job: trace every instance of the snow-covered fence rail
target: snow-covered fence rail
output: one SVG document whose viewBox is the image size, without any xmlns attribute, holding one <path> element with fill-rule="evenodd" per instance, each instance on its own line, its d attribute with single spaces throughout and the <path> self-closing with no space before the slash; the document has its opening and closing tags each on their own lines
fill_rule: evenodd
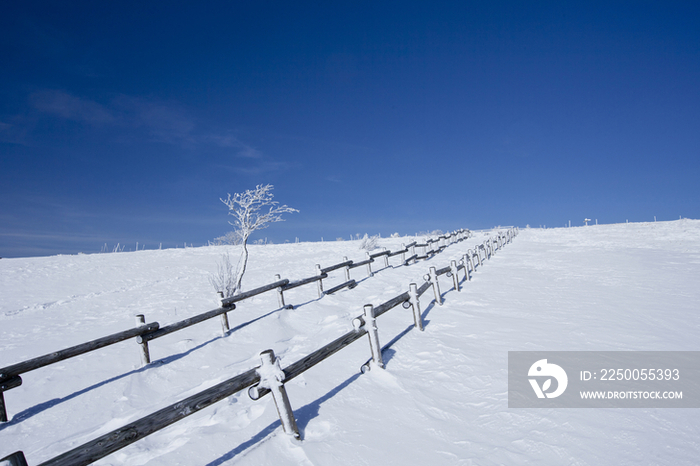
<svg viewBox="0 0 700 466">
<path fill-rule="evenodd" d="M 465 282 L 470 279 L 470 259 L 465 255 L 459 264 L 454 260 L 446 267 L 439 269 L 430 266 L 430 273 L 425 276 L 425 282 L 419 287 L 414 283 L 409 284 L 409 290 L 377 306 L 364 305 L 364 314 L 352 320 L 353 329 L 301 359 L 282 369 L 272 350 L 260 352 L 261 366 L 250 369 L 214 386 L 66 452 L 39 465 L 43 466 L 86 465 L 98 460 L 225 398 L 245 389 L 254 401 L 271 392 L 285 433 L 299 438 L 300 434 L 283 384 L 288 382 L 364 336 L 368 335 L 371 359 L 360 367 L 362 372 L 370 369 L 372 363 L 379 368 L 384 368 L 376 321 L 378 317 L 400 305 L 413 309 L 414 327 L 422 331 L 423 325 L 419 299 L 431 286 L 435 291 L 436 302 L 442 304 L 437 278 L 443 275 L 452 276 L 454 289 L 461 292 L 456 274 L 463 269 Z M 0 464 L 6 462 L 11 466 L 28 466 L 23 452 L 19 451 L 0 460 Z M 517 229 L 513 229 L 513 236 L 517 234 Z"/>
<path fill-rule="evenodd" d="M 0 368 L 0 421 L 4 422 L 8 421 L 3 392 L 21 385 L 22 381 L 20 375 L 27 372 L 102 348 L 131 338 L 138 337 L 144 334 L 158 329 L 160 325 L 156 322 L 155 322 L 124 331 L 116 333 L 94 340 L 12 365 L 6 367 Z"/>
</svg>

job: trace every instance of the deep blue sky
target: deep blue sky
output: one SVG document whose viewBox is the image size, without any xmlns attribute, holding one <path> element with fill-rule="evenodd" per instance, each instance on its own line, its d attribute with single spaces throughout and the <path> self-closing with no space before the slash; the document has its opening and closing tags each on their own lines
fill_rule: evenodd
<svg viewBox="0 0 700 466">
<path fill-rule="evenodd" d="M 354 233 L 409 234 L 425 230 L 492 227 L 496 225 L 581 225 L 586 216 L 601 223 L 700 218 L 700 3 L 696 2 L 519 2 L 94 2 L 21 2 L 0 5 L 0 257 L 100 251 L 104 244 L 155 247 L 205 243 L 229 230 L 227 210 L 218 198 L 262 184 L 274 184 L 275 200 L 301 210 L 257 235 L 275 241 L 334 240 Z"/>
</svg>

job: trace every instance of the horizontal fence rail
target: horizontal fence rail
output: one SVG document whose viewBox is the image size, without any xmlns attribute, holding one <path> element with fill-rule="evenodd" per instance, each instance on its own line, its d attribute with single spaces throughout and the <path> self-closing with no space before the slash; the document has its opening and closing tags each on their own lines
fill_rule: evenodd
<svg viewBox="0 0 700 466">
<path fill-rule="evenodd" d="M 102 436 L 43 463 L 39 466 L 87 465 L 176 422 L 229 396 L 248 388 L 249 394 L 255 401 L 271 392 L 285 433 L 300 437 L 285 389 L 284 384 L 368 334 L 372 358 L 360 368 L 364 371 L 374 366 L 384 368 L 375 319 L 401 304 L 405 307 L 412 307 L 416 328 L 423 329 L 418 298 L 432 286 L 436 290 L 436 301 L 441 304 L 438 285 L 438 276 L 446 274 L 454 278 L 454 290 L 461 291 L 455 273 L 463 269 L 465 273 L 465 282 L 469 280 L 469 264 L 463 261 L 459 268 L 453 260 L 450 266 L 439 269 L 431 266 L 425 282 L 419 287 L 411 282 L 408 292 L 403 293 L 377 306 L 365 305 L 364 314 L 353 319 L 353 329 L 301 359 L 278 371 L 280 379 L 268 380 L 261 376 L 260 367 L 256 367 Z M 6 462 L 11 466 L 27 466 L 25 455 L 20 450 L 0 460 L 0 464 Z M 263 368 L 271 365 L 279 368 L 279 363 L 271 349 L 260 353 Z M 516 227 L 503 234 L 503 244 L 510 242 L 517 233 Z M 290 285 L 283 280 L 274 283 L 273 289 Z M 226 312 L 232 308 L 221 308 L 201 315 Z M 139 333 L 141 340 L 149 333 Z M 145 330 L 145 326 L 131 330 Z M 269 367 L 263 373 L 270 374 Z"/>
<path fill-rule="evenodd" d="M 0 369 L 0 422 L 7 422 L 8 418 L 6 406 L 4 398 L 4 392 L 17 387 L 22 384 L 21 374 L 80 355 L 132 338 L 136 337 L 159 328 L 159 324 L 154 322 L 132 329 L 120 332 L 85 343 L 32 359 L 9 366 Z"/>
<path fill-rule="evenodd" d="M 120 332 L 65 349 L 9 366 L 0 369 L 0 381 L 64 360 L 73 357 L 105 347 L 158 329 L 160 324 L 154 322 L 140 327 Z"/>
<path fill-rule="evenodd" d="M 234 305 L 230 304 L 231 307 L 224 307 L 212 310 L 198 315 L 166 326 L 149 333 L 145 333 L 137 337 L 137 342 L 142 344 L 183 329 L 220 315 L 224 314 L 235 309 Z"/>
</svg>

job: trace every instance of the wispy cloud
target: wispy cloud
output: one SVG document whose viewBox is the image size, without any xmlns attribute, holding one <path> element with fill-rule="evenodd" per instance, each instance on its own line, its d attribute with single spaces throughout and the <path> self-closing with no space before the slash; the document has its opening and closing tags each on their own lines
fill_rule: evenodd
<svg viewBox="0 0 700 466">
<path fill-rule="evenodd" d="M 243 142 L 236 136 L 229 134 L 210 134 L 203 137 L 202 140 L 206 141 L 213 145 L 224 148 L 236 149 L 236 156 L 245 158 L 258 159 L 262 157 L 262 153 L 257 149 Z"/>
<path fill-rule="evenodd" d="M 219 166 L 222 168 L 232 172 L 247 175 L 261 175 L 259 174 L 274 172 L 288 170 L 290 167 L 289 163 L 269 160 L 262 160 L 264 161 L 259 161 L 253 166 L 246 167 L 225 165 Z"/>
<path fill-rule="evenodd" d="M 113 108 L 119 112 L 121 123 L 125 126 L 144 129 L 152 140 L 173 144 L 185 143 L 197 143 L 198 139 L 194 133 L 196 125 L 193 118 L 188 115 L 186 111 L 175 104 L 159 102 L 124 95 L 120 95 L 112 101 Z"/>
<path fill-rule="evenodd" d="M 204 146 L 232 149 L 232 156 L 248 159 L 262 159 L 263 155 L 260 150 L 241 140 L 230 130 L 215 132 L 208 130 L 204 132 L 199 129 L 195 118 L 190 115 L 185 108 L 176 103 L 124 95 L 119 95 L 104 103 L 73 95 L 63 90 L 40 90 L 29 95 L 29 106 L 41 115 L 46 115 L 87 124 L 93 126 L 111 126 L 122 131 L 115 136 L 120 140 L 142 137 L 144 132 L 148 139 L 173 145 Z M 6 140 L 19 129 L 8 123 L 0 122 L 0 135 Z"/>
<path fill-rule="evenodd" d="M 31 93 L 28 98 L 29 112 L 4 119 L 0 124 L 0 141 L 31 145 L 36 138 L 35 130 L 40 127 L 39 122 L 45 118 L 55 118 L 73 121 L 90 128 L 111 129 L 108 136 L 112 140 L 135 145 L 142 141 L 156 142 L 183 147 L 188 153 L 205 154 L 210 164 L 217 164 L 219 168 L 243 175 L 252 176 L 285 170 L 291 166 L 287 163 L 271 159 L 259 148 L 241 138 L 233 128 L 208 128 L 180 103 L 122 94 L 100 101 L 72 94 L 64 90 L 46 89 Z"/>
<path fill-rule="evenodd" d="M 59 90 L 42 90 L 30 94 L 29 101 L 33 108 L 42 112 L 50 114 L 74 121 L 78 121 L 94 125 L 99 125 L 115 123 L 117 120 L 112 112 L 104 106 L 96 102 L 80 98 Z"/>
</svg>

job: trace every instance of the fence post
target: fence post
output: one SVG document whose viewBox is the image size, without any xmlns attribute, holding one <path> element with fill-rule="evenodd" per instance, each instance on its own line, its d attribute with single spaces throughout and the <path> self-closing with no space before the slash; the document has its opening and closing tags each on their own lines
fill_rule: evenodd
<svg viewBox="0 0 700 466">
<path fill-rule="evenodd" d="M 417 292 L 417 283 L 409 283 L 409 301 L 412 307 L 415 327 L 419 329 L 420 331 L 424 331 L 419 299 Z"/>
<path fill-rule="evenodd" d="M 429 281 L 431 282 L 435 296 L 435 301 L 440 305 L 444 304 L 442 302 L 438 279 L 435 267 L 430 267 L 429 272 Z"/>
<path fill-rule="evenodd" d="M 345 282 L 350 281 L 350 269 L 349 265 L 348 265 L 344 267 L 345 277 Z M 343 262 L 347 262 L 348 260 L 347 256 L 344 256 L 343 258 Z"/>
<path fill-rule="evenodd" d="M 366 329 L 368 334 L 372 358 L 376 365 L 381 368 L 385 367 L 382 359 L 381 348 L 378 337 L 378 330 L 374 313 L 373 305 L 369 304 L 364 306 L 364 317 Z"/>
<path fill-rule="evenodd" d="M 279 366 L 279 361 L 275 358 L 274 351 L 270 349 L 260 353 L 262 366 L 257 370 L 261 378 L 260 386 L 271 390 L 272 397 L 285 433 L 299 439 L 300 435 L 283 381 L 284 379 L 284 373 Z"/>
<path fill-rule="evenodd" d="M 227 313 L 223 313 L 220 315 L 220 319 L 222 328 L 222 336 L 226 336 L 230 328 L 229 327 L 229 323 L 227 315 Z M 220 297 L 220 307 L 225 307 L 223 303 L 224 296 L 223 291 L 219 291 L 218 293 Z"/>
<path fill-rule="evenodd" d="M 141 347 L 141 355 L 142 367 L 150 363 L 151 362 L 150 358 L 150 354 L 149 350 L 148 341 L 144 341 L 143 343 L 138 343 Z M 136 327 L 142 326 L 146 324 L 145 316 L 143 314 L 135 315 L 136 323 Z"/>
<path fill-rule="evenodd" d="M 8 422 L 9 418 L 8 419 L 5 401 L 3 392 L 19 386 L 22 384 L 22 380 L 19 375 L 15 375 L 4 380 L 0 385 L 0 422 Z"/>
<path fill-rule="evenodd" d="M 387 269 L 389 266 L 388 254 L 386 254 L 383 256 L 384 260 L 384 264 Z M 387 248 L 383 247 L 382 249 L 383 251 L 387 251 Z"/>
<path fill-rule="evenodd" d="M 416 249 L 415 243 L 416 245 L 416 241 L 413 241 L 413 244 L 411 245 L 410 252 L 411 257 L 414 257 L 416 254 L 415 247 Z M 415 263 L 418 261 L 414 259 L 413 263 L 414 262 Z"/>
<path fill-rule="evenodd" d="M 464 265 L 465 269 L 465 278 L 466 282 L 471 280 L 471 276 L 470 272 L 473 271 L 473 266 L 471 260 L 468 255 L 469 254 L 464 254 L 463 257 L 462 261 Z"/>
<path fill-rule="evenodd" d="M 373 275 L 371 267 L 371 259 L 369 251 L 366 251 L 366 260 L 368 261 L 367 264 L 367 271 L 368 277 L 372 277 Z"/>
<path fill-rule="evenodd" d="M 405 264 L 405 252 L 402 252 L 401 255 L 401 263 L 404 264 Z M 405 244 L 403 242 L 401 245 L 401 250 L 404 251 L 406 250 Z"/>
<path fill-rule="evenodd" d="M 284 308 L 286 307 L 284 299 L 283 291 L 282 287 L 279 287 L 275 290 L 277 290 L 278 302 L 280 308 Z M 281 279 L 281 275 L 276 273 L 275 277 L 275 281 L 280 281 Z"/>
<path fill-rule="evenodd" d="M 322 298 L 324 293 L 323 294 L 323 290 L 322 279 L 318 279 L 320 280 L 317 280 L 318 290 L 318 294 L 319 298 Z M 322 275 L 320 264 L 316 264 L 315 267 L 316 267 L 316 271 L 318 276 Z"/>
<path fill-rule="evenodd" d="M 454 289 L 459 292 L 461 291 L 459 283 L 458 272 L 458 270 L 457 265 L 455 260 L 452 260 L 450 264 L 451 272 L 453 281 Z"/>
</svg>

